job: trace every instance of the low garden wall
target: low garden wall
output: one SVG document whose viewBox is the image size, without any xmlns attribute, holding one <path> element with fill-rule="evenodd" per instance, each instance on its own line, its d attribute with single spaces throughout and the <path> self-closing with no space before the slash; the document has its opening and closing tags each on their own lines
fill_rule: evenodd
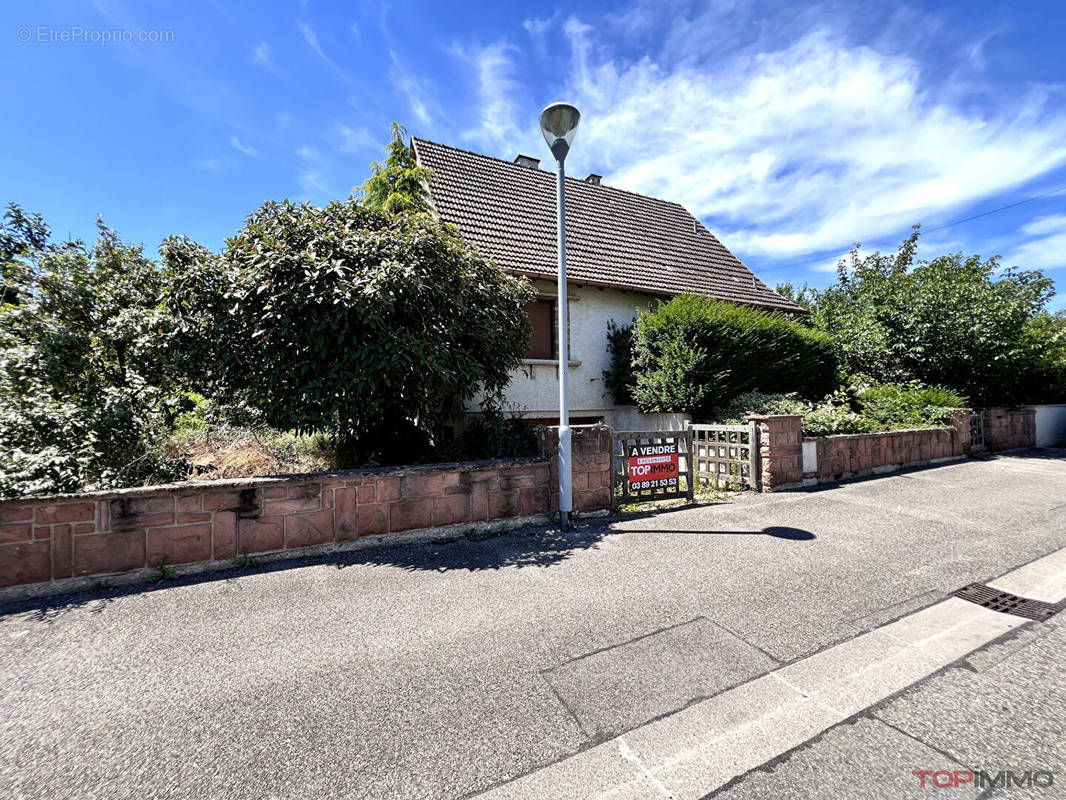
<svg viewBox="0 0 1066 800">
<path fill-rule="evenodd" d="M 225 567 L 244 554 L 296 555 L 384 541 L 394 534 L 431 529 L 438 536 L 440 528 L 543 515 L 558 507 L 556 427 L 541 429 L 542 457 L 283 477 L 194 482 L 74 495 L 0 501 L 0 587 L 34 585 L 27 595 L 73 589 L 105 576 L 185 565 Z M 609 508 L 610 428 L 599 426 L 574 426 L 572 462 L 575 509 L 589 511 Z"/>
<path fill-rule="evenodd" d="M 838 435 L 804 438 L 802 432 L 803 415 L 755 415 L 747 418 L 758 423 L 760 430 L 761 480 L 763 489 L 768 491 L 872 474 L 966 457 L 972 453 L 970 412 L 956 414 L 954 425 L 941 428 L 905 430 L 879 433 Z M 1034 412 L 1030 410 L 1011 411 L 1000 408 L 980 410 L 984 429 L 984 450 L 994 452 L 1035 446 Z"/>
</svg>

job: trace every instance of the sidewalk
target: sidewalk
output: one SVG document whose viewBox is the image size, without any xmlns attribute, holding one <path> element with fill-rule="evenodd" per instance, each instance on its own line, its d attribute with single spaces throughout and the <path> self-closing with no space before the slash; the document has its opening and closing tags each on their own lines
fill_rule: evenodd
<svg viewBox="0 0 1066 800">
<path fill-rule="evenodd" d="M 59 605 L 7 608 L 0 629 L 0 797 L 452 797 L 481 792 L 569 757 L 937 602 L 967 582 L 984 582 L 1066 545 L 1066 456 L 1056 451 L 1034 451 L 800 492 L 744 497 L 735 503 L 693 508 L 619 521 L 590 520 L 571 536 L 525 531 L 493 539 L 352 552 L 340 558 L 163 584 L 156 590 L 80 596 Z M 804 744 L 768 773 L 754 772 L 724 788 L 730 797 L 791 796 L 773 780 L 785 781 L 802 797 L 834 796 L 830 775 L 849 780 L 844 764 L 875 752 L 861 737 L 904 737 L 916 748 L 905 771 L 895 742 L 887 743 L 880 764 L 892 786 L 860 784 L 849 796 L 901 796 L 916 780 L 909 769 L 938 769 L 936 758 L 993 766 L 1029 746 L 1014 728 L 1036 735 L 1066 716 L 1037 643 L 1012 656 L 1027 676 L 1015 678 L 998 718 L 995 696 L 952 666 L 903 695 Z M 939 713 L 964 693 L 987 734 L 940 735 Z M 1025 623 L 1013 642 L 1062 635 L 1056 623 Z M 993 655 L 1010 642 L 978 651 L 989 680 L 1001 680 Z"/>
</svg>

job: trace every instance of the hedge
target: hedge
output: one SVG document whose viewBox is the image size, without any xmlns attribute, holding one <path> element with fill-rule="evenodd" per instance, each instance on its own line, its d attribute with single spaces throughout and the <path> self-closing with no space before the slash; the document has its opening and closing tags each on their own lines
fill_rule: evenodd
<svg viewBox="0 0 1066 800">
<path fill-rule="evenodd" d="M 634 324 L 632 350 L 635 384 L 631 393 L 639 407 L 645 412 L 686 412 L 697 420 L 713 419 L 716 411 L 744 392 L 795 393 L 802 399 L 821 398 L 837 386 L 836 362 L 830 337 L 780 313 L 763 311 L 700 296 L 682 295 L 660 305 L 655 311 L 641 313 Z"/>
</svg>

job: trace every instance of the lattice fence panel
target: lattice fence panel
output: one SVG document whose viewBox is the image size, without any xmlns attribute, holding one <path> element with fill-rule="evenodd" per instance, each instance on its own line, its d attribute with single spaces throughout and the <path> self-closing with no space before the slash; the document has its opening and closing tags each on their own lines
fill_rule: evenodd
<svg viewBox="0 0 1066 800">
<path fill-rule="evenodd" d="M 695 479 L 721 488 L 736 489 L 747 487 L 758 489 L 760 481 L 759 469 L 760 457 L 759 429 L 755 422 L 744 425 L 733 425 L 693 424 L 689 426 L 693 436 L 692 444 Z"/>
</svg>

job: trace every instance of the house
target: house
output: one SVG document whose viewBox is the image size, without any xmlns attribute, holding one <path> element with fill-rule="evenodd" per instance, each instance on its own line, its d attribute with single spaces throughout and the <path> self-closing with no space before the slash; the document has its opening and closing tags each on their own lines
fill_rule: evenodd
<svg viewBox="0 0 1066 800">
<path fill-rule="evenodd" d="M 660 300 L 684 293 L 704 294 L 732 302 L 791 313 L 803 313 L 801 308 L 770 289 L 681 205 L 603 185 L 598 174 L 582 179 L 567 178 L 567 259 L 569 315 L 569 376 L 571 424 L 606 422 L 619 429 L 677 428 L 684 422 L 676 415 L 641 415 L 634 407 L 616 406 L 604 386 L 602 372 L 610 366 L 606 345 L 609 319 L 627 325 L 640 310 L 653 308 Z M 521 155 L 511 162 L 412 137 L 411 143 L 417 163 L 435 171 L 430 186 L 431 201 L 441 218 L 456 225 L 463 236 L 506 271 L 531 278 L 540 298 L 527 309 L 533 330 L 529 353 L 507 389 L 507 402 L 525 416 L 551 423 L 558 419 L 556 175 L 539 167 L 539 159 Z"/>
</svg>

